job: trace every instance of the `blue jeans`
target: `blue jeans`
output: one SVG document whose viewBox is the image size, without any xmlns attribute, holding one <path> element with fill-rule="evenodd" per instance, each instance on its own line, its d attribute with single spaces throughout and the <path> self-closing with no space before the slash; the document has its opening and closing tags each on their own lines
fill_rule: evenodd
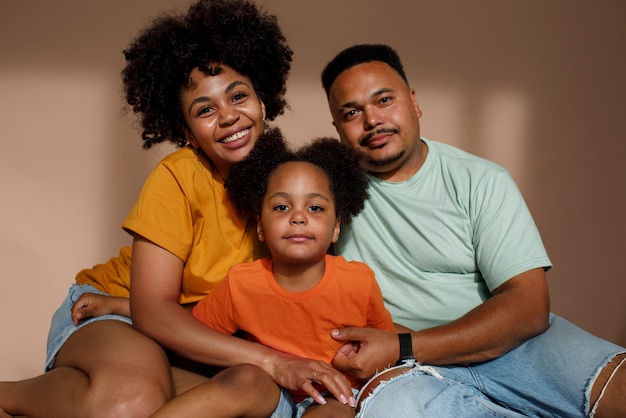
<svg viewBox="0 0 626 418">
<path fill-rule="evenodd" d="M 286 389 L 282 388 L 279 403 L 270 418 L 301 418 L 308 408 L 316 403 L 312 397 L 308 397 L 298 403 L 296 403 Z M 355 398 L 357 394 L 357 389 L 352 389 Z M 329 396 L 329 393 L 324 392 L 322 395 Z"/>
<path fill-rule="evenodd" d="M 410 371 L 381 384 L 364 402 L 358 417 L 392 417 L 396 418 L 435 417 L 571 417 L 588 416 L 590 410 L 589 399 L 591 388 L 601 369 L 618 354 L 625 352 L 624 348 L 598 338 L 588 333 L 559 317 L 551 315 L 549 329 L 499 358 L 469 366 L 417 366 Z"/>
<path fill-rule="evenodd" d="M 52 369 L 57 353 L 73 333 L 84 326 L 93 322 L 105 320 L 117 320 L 132 325 L 132 320 L 126 316 L 112 314 L 89 318 L 80 321 L 78 325 L 74 325 L 71 315 L 71 309 L 75 301 L 84 293 L 94 293 L 102 295 L 108 295 L 88 284 L 82 285 L 75 283 L 70 288 L 67 296 L 64 300 L 61 305 L 53 315 L 47 341 L 47 348 L 45 370 L 46 372 Z"/>
</svg>

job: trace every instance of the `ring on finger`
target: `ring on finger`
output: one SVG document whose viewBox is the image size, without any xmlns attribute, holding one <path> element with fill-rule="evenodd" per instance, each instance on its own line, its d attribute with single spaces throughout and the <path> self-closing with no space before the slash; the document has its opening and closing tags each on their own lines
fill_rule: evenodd
<svg viewBox="0 0 626 418">
<path fill-rule="evenodd" d="M 311 379 L 312 380 L 314 381 L 318 373 L 318 371 L 314 371 Z"/>
</svg>

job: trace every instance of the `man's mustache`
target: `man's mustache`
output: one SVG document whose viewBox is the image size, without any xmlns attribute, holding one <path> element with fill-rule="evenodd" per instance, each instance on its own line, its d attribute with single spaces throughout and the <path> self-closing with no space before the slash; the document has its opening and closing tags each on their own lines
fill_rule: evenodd
<svg viewBox="0 0 626 418">
<path fill-rule="evenodd" d="M 375 135 L 384 134 L 384 133 L 395 134 L 399 132 L 396 129 L 392 128 L 380 128 L 365 135 L 359 142 L 360 146 L 367 146 L 371 140 Z"/>
</svg>

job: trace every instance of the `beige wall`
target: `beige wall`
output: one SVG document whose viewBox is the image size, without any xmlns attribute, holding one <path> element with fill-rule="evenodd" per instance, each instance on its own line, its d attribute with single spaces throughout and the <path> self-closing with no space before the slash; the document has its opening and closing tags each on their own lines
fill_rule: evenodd
<svg viewBox="0 0 626 418">
<path fill-rule="evenodd" d="M 623 264 L 626 253 L 626 130 L 624 122 L 626 89 L 626 2 L 603 0 L 475 0 L 424 1 L 332 0 L 312 1 L 258 0 L 278 15 L 296 55 L 289 89 L 290 111 L 277 122 L 295 144 L 317 136 L 334 134 L 318 79 L 321 68 L 341 48 L 360 42 L 387 42 L 399 50 L 423 110 L 422 135 L 449 143 L 498 162 L 510 170 L 524 193 L 555 266 L 549 274 L 553 311 L 611 341 L 626 345 L 626 287 Z M 142 0 L 26 2 L 19 0 L 0 1 L 0 303 L 0 380 L 25 378 L 42 369 L 48 322 L 78 270 L 109 258 L 130 239 L 119 228 L 149 170 L 168 149 L 143 151 L 131 116 L 123 114 L 118 75 L 123 65 L 121 51 L 144 23 L 161 10 L 184 7 L 190 1 Z"/>
</svg>

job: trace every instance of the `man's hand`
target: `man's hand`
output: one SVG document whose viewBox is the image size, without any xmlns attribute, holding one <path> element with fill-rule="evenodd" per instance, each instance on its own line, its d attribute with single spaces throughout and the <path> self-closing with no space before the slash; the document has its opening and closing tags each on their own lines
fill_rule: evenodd
<svg viewBox="0 0 626 418">
<path fill-rule="evenodd" d="M 71 313 L 74 324 L 77 325 L 79 321 L 87 318 L 100 316 L 108 314 L 117 314 L 126 316 L 130 316 L 129 299 L 109 296 L 91 293 L 83 293 L 72 306 Z"/>
<path fill-rule="evenodd" d="M 367 379 L 377 372 L 394 365 L 399 357 L 399 343 L 397 334 L 391 332 L 368 328 L 347 327 L 349 328 L 336 329 L 331 332 L 332 337 L 337 340 L 347 342 L 338 352 L 333 360 L 333 366 L 339 370 L 346 371 L 363 380 Z"/>
</svg>

